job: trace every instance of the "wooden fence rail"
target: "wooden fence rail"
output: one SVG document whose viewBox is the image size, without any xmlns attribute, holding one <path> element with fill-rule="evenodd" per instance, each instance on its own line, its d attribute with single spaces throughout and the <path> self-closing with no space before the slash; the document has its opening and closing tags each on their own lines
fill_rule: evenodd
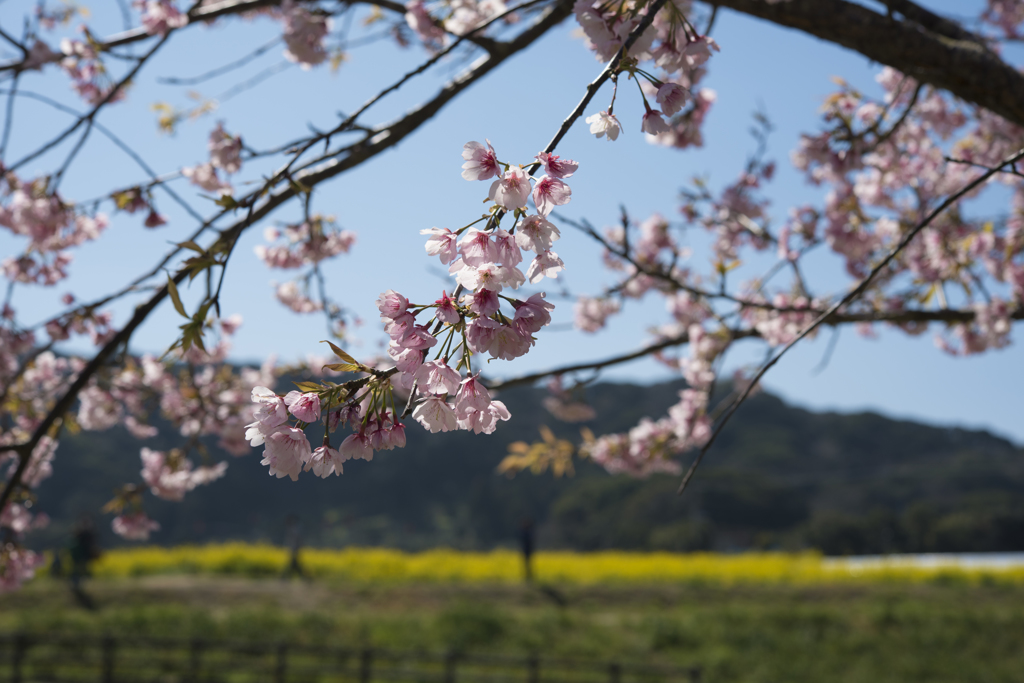
<svg viewBox="0 0 1024 683">
<path fill-rule="evenodd" d="M 220 640 L 15 633 L 0 636 L 0 680 L 12 683 L 373 683 L 387 681 L 407 681 L 411 683 L 700 683 L 700 667 L 672 668 L 626 662 L 513 656 L 453 652 L 437 653 L 364 648 L 343 648 L 283 642 L 255 642 Z"/>
</svg>

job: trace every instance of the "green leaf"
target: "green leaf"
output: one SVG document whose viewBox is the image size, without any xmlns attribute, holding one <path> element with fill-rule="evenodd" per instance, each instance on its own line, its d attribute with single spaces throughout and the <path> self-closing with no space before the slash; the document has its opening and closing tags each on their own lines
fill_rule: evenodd
<svg viewBox="0 0 1024 683">
<path fill-rule="evenodd" d="M 189 249 L 195 251 L 201 255 L 205 255 L 205 250 L 192 240 L 188 240 L 188 241 L 177 243 L 176 246 Z"/>
<path fill-rule="evenodd" d="M 339 372 L 358 372 L 362 370 L 361 366 L 354 364 L 340 363 L 338 364 L 332 364 L 324 365 L 323 368 Z"/>
<path fill-rule="evenodd" d="M 328 343 L 335 355 L 347 363 L 355 365 L 358 369 L 359 365 L 355 359 L 335 344 L 327 340 L 322 340 L 322 343 Z"/>
<path fill-rule="evenodd" d="M 215 201 L 215 204 L 229 210 L 236 209 L 241 205 L 230 195 L 222 195 L 219 199 Z"/>
<path fill-rule="evenodd" d="M 180 299 L 180 296 L 176 285 L 172 278 L 168 274 L 168 280 L 167 289 L 175 309 L 180 315 L 187 318 L 189 317 Z"/>
<path fill-rule="evenodd" d="M 304 392 L 320 392 L 323 388 L 319 384 L 311 382 L 294 382 L 294 385 L 300 390 Z"/>
</svg>

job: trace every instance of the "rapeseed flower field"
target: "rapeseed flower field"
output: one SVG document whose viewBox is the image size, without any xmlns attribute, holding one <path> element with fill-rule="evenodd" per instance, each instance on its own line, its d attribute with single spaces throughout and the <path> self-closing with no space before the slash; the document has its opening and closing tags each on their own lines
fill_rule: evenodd
<svg viewBox="0 0 1024 683">
<path fill-rule="evenodd" d="M 607 551 L 589 553 L 567 552 L 538 552 L 534 557 L 534 573 L 536 581 L 579 585 L 612 584 L 705 583 L 721 585 L 748 584 L 781 584 L 804 585 L 835 583 L 948 581 L 971 584 L 992 582 L 1024 584 L 1024 567 L 984 568 L 945 566 L 926 567 L 895 559 L 866 564 L 851 563 L 811 553 L 756 552 L 732 554 Z M 365 583 L 406 583 L 435 582 L 494 584 L 522 582 L 522 556 L 513 551 L 465 552 L 445 548 L 413 553 L 381 548 L 309 549 L 302 550 L 302 564 L 309 575 Z M 288 550 L 265 544 L 226 543 L 213 545 L 162 548 L 154 546 L 110 550 L 93 567 L 96 577 L 114 578 L 164 574 L 232 575 L 249 577 L 276 576 L 288 565 Z"/>
</svg>

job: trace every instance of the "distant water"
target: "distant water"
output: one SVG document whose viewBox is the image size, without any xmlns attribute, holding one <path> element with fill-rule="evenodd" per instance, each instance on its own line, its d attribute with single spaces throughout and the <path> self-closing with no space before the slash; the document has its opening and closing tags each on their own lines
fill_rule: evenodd
<svg viewBox="0 0 1024 683">
<path fill-rule="evenodd" d="M 901 554 L 823 558 L 825 564 L 845 566 L 852 569 L 885 566 L 908 566 L 926 568 L 936 568 L 951 567 L 964 568 L 1007 569 L 1024 567 L 1024 552 L 999 552 L 995 553 L 951 553 Z"/>
</svg>

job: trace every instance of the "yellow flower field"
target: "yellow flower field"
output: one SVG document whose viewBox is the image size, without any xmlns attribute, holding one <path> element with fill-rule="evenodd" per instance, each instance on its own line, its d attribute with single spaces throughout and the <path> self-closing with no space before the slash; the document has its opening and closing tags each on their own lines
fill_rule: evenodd
<svg viewBox="0 0 1024 683">
<path fill-rule="evenodd" d="M 895 560 L 860 566 L 810 553 L 748 553 L 736 554 L 694 553 L 688 554 L 621 552 L 584 553 L 568 552 L 542 552 L 535 554 L 535 574 L 538 581 L 571 584 L 591 584 L 712 583 L 716 584 L 765 583 L 813 584 L 818 583 L 956 581 L 970 583 L 985 581 L 1024 583 L 1024 567 L 1001 568 L 923 567 Z M 513 583 L 522 581 L 522 559 L 515 551 L 465 552 L 443 549 L 415 553 L 379 548 L 348 548 L 339 550 L 305 549 L 302 553 L 302 564 L 311 575 L 366 583 L 375 582 Z M 288 550 L 274 546 L 227 543 L 216 545 L 119 549 L 107 552 L 94 566 L 95 576 L 112 578 L 161 574 L 201 574 L 257 577 L 279 575 L 288 563 Z"/>
</svg>

